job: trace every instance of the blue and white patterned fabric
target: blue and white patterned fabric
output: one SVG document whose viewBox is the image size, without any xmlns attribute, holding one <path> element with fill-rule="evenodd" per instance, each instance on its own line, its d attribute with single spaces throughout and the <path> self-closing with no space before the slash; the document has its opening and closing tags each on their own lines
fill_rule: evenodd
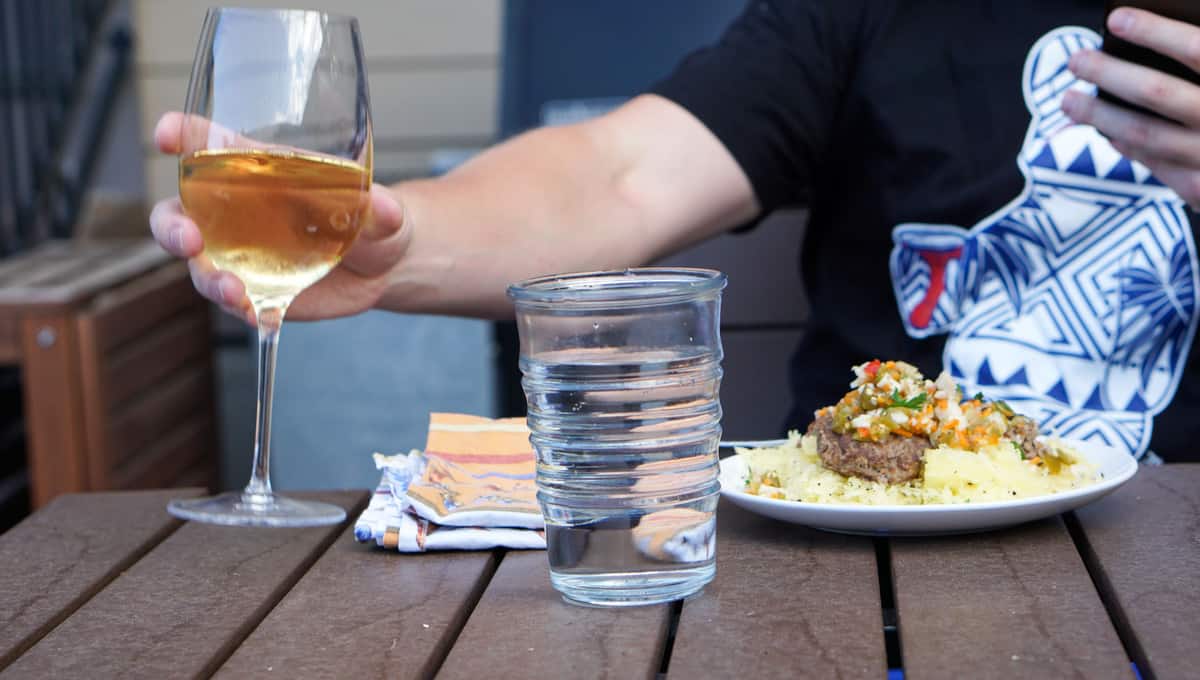
<svg viewBox="0 0 1200 680">
<path fill-rule="evenodd" d="M 1197 255 L 1183 201 L 1139 164 L 1122 157 L 1093 127 L 1072 124 L 1059 110 L 1066 90 L 1088 88 L 1066 69 L 1071 53 L 1100 46 L 1100 36 L 1085 28 L 1067 27 L 1054 30 L 1035 43 L 1026 61 L 1021 85 L 1032 120 L 1017 162 L 1027 182 L 1024 191 L 1011 202 L 970 229 L 949 225 L 903 224 L 894 229 L 890 269 L 899 308 L 909 335 L 920 337 L 948 333 L 943 363 L 966 391 L 1008 401 L 1017 409 L 1037 418 L 1044 429 L 1060 436 L 1102 442 L 1141 457 L 1149 445 L 1154 417 L 1168 405 L 1177 388 L 1196 329 Z"/>
</svg>

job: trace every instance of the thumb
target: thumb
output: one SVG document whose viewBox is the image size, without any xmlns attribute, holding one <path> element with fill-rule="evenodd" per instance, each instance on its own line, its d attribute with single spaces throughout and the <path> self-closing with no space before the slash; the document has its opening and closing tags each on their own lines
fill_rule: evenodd
<svg viewBox="0 0 1200 680">
<path fill-rule="evenodd" d="M 386 187 L 377 184 L 372 187 L 370 199 L 370 214 L 359 236 L 343 258 L 343 266 L 361 276 L 373 277 L 388 271 L 404 254 L 408 247 L 411 230 L 407 224 L 404 208 L 396 194 Z"/>
<path fill-rule="evenodd" d="M 405 217 L 404 209 L 397 196 L 393 191 L 386 187 L 375 183 L 371 188 L 370 197 L 370 212 L 360 235 L 360 240 L 374 241 L 385 240 L 397 234 L 404 227 Z"/>
</svg>

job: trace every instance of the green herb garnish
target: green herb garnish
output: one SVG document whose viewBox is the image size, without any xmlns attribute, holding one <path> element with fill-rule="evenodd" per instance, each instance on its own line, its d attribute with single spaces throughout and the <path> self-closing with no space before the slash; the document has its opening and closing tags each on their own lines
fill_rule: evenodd
<svg viewBox="0 0 1200 680">
<path fill-rule="evenodd" d="M 891 396 L 892 406 L 896 407 L 912 409 L 919 409 L 924 405 L 928 398 L 928 394 L 923 392 L 912 398 L 907 400 L 902 399 L 898 390 L 894 390 Z"/>
<path fill-rule="evenodd" d="M 985 400 L 984 396 L 982 392 L 977 392 L 972 398 L 972 400 L 983 402 Z"/>
<path fill-rule="evenodd" d="M 1024 449 L 1020 443 L 1014 440 L 1015 441 L 1010 441 L 1019 454 L 1021 459 L 1024 460 L 1026 459 L 1026 453 Z"/>
</svg>

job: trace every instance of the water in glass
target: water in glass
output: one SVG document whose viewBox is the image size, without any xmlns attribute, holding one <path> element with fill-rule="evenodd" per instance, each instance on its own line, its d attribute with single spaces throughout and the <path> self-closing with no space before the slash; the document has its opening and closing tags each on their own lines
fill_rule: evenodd
<svg viewBox="0 0 1200 680">
<path fill-rule="evenodd" d="M 725 277 L 710 271 L 654 269 L 555 277 L 523 283 L 510 291 L 516 303 L 522 350 L 521 363 L 531 436 L 538 460 L 537 476 L 539 500 L 545 517 L 552 584 L 570 600 L 584 604 L 614 606 L 649 604 L 681 598 L 700 590 L 715 574 L 715 512 L 718 498 L 717 463 L 721 411 L 718 397 L 720 380 L 719 300 Z"/>
</svg>

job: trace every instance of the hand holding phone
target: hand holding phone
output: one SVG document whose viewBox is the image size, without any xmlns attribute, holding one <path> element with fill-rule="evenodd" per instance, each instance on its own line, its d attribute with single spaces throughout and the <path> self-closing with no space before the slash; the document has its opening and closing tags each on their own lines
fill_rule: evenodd
<svg viewBox="0 0 1200 680">
<path fill-rule="evenodd" d="M 1104 50 L 1083 50 L 1072 55 L 1069 68 L 1079 79 L 1094 83 L 1102 94 L 1096 98 L 1079 91 L 1067 91 L 1062 100 L 1062 110 L 1076 123 L 1091 125 L 1107 138 L 1117 151 L 1149 168 L 1160 181 L 1170 187 L 1194 209 L 1200 211 L 1200 54 L 1195 47 L 1200 41 L 1200 0 L 1109 0 L 1114 7 L 1107 18 Z M 1136 8 L 1129 8 L 1129 3 L 1172 14 L 1167 16 Z"/>
<path fill-rule="evenodd" d="M 1196 84 L 1200 86 L 1200 72 L 1167 55 L 1145 46 L 1127 40 L 1113 33 L 1108 26 L 1108 19 L 1117 7 L 1130 7 L 1145 10 L 1165 18 L 1200 26 L 1200 0 L 1108 0 L 1105 13 L 1106 25 L 1104 33 L 1102 51 L 1118 59 L 1141 65 Z M 1162 113 L 1146 107 L 1131 103 L 1107 90 L 1101 88 L 1097 95 L 1102 99 L 1148 115 L 1164 117 Z"/>
</svg>

